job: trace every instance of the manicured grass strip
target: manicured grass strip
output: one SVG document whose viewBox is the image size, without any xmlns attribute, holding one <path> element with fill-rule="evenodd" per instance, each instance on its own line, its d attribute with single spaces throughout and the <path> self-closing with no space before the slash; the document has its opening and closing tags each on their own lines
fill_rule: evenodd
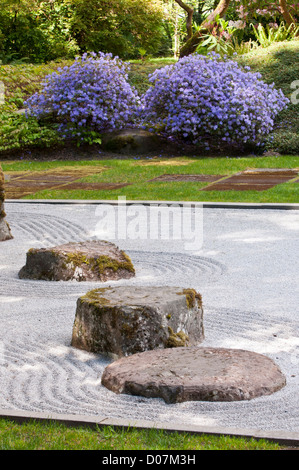
<svg viewBox="0 0 299 470">
<path fill-rule="evenodd" d="M 124 159 L 111 159 L 80 161 L 35 161 L 25 160 L 9 161 L 1 160 L 3 171 L 39 171 L 56 168 L 60 168 L 72 166 L 103 166 L 107 167 L 107 171 L 102 174 L 99 180 L 89 177 L 89 181 L 114 181 L 127 179 L 131 181 L 137 181 L 150 179 L 165 173 L 174 174 L 225 174 L 229 175 L 247 168 L 299 168 L 299 155 L 263 156 L 259 156 L 247 155 L 249 156 L 231 157 L 219 157 L 215 156 L 203 157 L 186 157 L 184 156 L 172 158 L 153 157 L 143 158 L 139 157 Z"/>
<path fill-rule="evenodd" d="M 187 433 L 169 433 L 162 430 L 147 429 L 143 430 L 132 429 L 128 430 L 105 427 L 94 430 L 84 427 L 68 427 L 62 424 L 50 422 L 46 423 L 34 422 L 19 424 L 9 420 L 1 419 L 0 424 L 0 450 L 171 450 L 271 450 L 280 450 L 284 448 L 269 441 L 224 436 L 194 435 Z"/>
<path fill-rule="evenodd" d="M 5 172 L 18 171 L 39 171 L 57 168 L 65 168 L 85 166 L 94 167 L 96 172 L 99 168 L 106 168 L 100 173 L 91 175 L 81 179 L 82 182 L 100 183 L 104 182 L 115 183 L 132 183 L 128 186 L 114 190 L 44 190 L 25 197 L 27 199 L 87 199 L 94 200 L 99 199 L 108 200 L 116 199 L 120 196 L 124 196 L 131 200 L 206 201 L 222 202 L 293 203 L 299 203 L 299 183 L 289 182 L 281 184 L 265 191 L 207 191 L 201 190 L 209 183 L 185 182 L 159 182 L 150 180 L 164 174 L 188 174 L 231 175 L 249 168 L 299 168 L 299 156 L 259 157 L 248 156 L 237 158 L 225 158 L 211 157 L 203 158 L 195 157 L 163 158 L 154 158 L 114 160 L 53 162 L 3 162 L 2 166 Z"/>
</svg>

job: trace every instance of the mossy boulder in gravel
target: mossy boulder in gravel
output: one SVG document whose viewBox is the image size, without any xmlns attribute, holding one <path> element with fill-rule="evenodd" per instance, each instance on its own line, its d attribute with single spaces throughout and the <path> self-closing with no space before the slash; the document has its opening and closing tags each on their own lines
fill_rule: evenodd
<svg viewBox="0 0 299 470">
<path fill-rule="evenodd" d="M 93 290 L 78 299 L 76 312 L 72 335 L 72 346 L 95 353 L 99 353 L 113 357 L 123 357 L 148 350 L 178 347 L 186 347 L 200 343 L 204 339 L 203 318 L 203 312 L 201 295 L 192 289 L 184 289 L 176 287 L 117 286 L 113 288 L 101 288 Z"/>
<path fill-rule="evenodd" d="M 4 175 L 0 164 L 0 241 L 4 241 L 13 238 L 11 232 L 10 228 L 6 220 L 6 216 L 4 208 L 5 193 L 4 184 Z"/>
<path fill-rule="evenodd" d="M 27 253 L 26 265 L 19 271 L 19 278 L 26 279 L 57 281 L 67 281 L 71 280 L 82 281 L 100 281 L 104 282 L 110 280 L 128 279 L 135 275 L 135 270 L 131 260 L 127 254 L 112 243 L 105 241 L 88 241 L 84 242 L 74 242 L 50 248 L 30 249 Z"/>
</svg>

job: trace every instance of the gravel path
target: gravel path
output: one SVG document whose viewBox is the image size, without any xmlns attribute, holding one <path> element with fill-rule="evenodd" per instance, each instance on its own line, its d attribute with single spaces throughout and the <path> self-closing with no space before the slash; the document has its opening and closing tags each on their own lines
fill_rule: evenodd
<svg viewBox="0 0 299 470">
<path fill-rule="evenodd" d="M 166 405 L 163 400 L 117 395 L 100 385 L 101 374 L 110 360 L 69 347 L 77 298 L 98 284 L 91 283 L 27 281 L 18 279 L 18 272 L 25 262 L 27 250 L 32 247 L 52 246 L 71 241 L 79 241 L 95 237 L 99 216 L 96 205 L 88 204 L 77 205 L 63 204 L 12 203 L 6 202 L 6 213 L 15 239 L 0 244 L 0 408 L 5 409 L 95 415 L 174 423 L 299 432 L 299 367 L 298 256 L 299 211 L 266 210 L 203 209 L 203 245 L 196 252 L 186 251 L 184 240 L 114 239 L 103 231 L 100 237 L 114 242 L 131 256 L 137 272 L 135 279 L 106 283 L 104 285 L 170 285 L 195 288 L 202 294 L 204 305 L 205 346 L 248 349 L 273 358 L 287 378 L 287 386 L 272 395 L 247 401 L 230 403 L 188 402 L 180 404 Z"/>
</svg>

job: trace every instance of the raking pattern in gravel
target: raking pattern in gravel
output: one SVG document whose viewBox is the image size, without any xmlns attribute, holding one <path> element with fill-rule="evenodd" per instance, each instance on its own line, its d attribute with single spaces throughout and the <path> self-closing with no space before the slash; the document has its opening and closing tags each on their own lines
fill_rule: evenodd
<svg viewBox="0 0 299 470">
<path fill-rule="evenodd" d="M 157 243 L 153 252 L 145 241 L 123 241 L 118 243 L 131 257 L 137 272 L 136 279 L 104 285 L 178 285 L 195 288 L 203 294 L 205 337 L 204 346 L 242 348 L 269 355 L 286 374 L 287 386 L 275 394 L 240 403 L 187 402 L 182 404 L 166 405 L 163 400 L 117 395 L 101 386 L 101 374 L 110 361 L 106 358 L 71 348 L 70 343 L 77 298 L 99 284 L 91 283 L 28 281 L 19 280 L 17 274 L 24 262 L 27 249 L 33 246 L 48 246 L 73 240 L 83 240 L 89 238 L 94 209 L 87 205 L 73 209 L 69 206 L 7 204 L 7 213 L 15 238 L 0 245 L 0 315 L 2 328 L 0 334 L 0 408 L 78 414 L 91 414 L 112 417 L 220 426 L 299 431 L 298 387 L 299 383 L 299 325 L 297 303 L 298 284 L 296 258 L 291 257 L 297 242 L 298 215 L 291 211 L 245 211 L 207 210 L 205 234 L 206 246 L 201 254 L 190 254 L 177 249 L 175 242 L 166 250 L 166 245 Z M 270 299 L 266 292 L 275 293 Z M 281 228 L 271 232 L 272 226 Z M 275 279 L 280 269 L 280 279 Z"/>
</svg>

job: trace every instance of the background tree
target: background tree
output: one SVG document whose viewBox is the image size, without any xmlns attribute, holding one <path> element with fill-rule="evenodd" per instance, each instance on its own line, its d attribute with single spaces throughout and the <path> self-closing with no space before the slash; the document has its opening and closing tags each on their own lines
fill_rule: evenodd
<svg viewBox="0 0 299 470">
<path fill-rule="evenodd" d="M 72 13 L 70 6 L 65 0 L 51 0 L 44 2 L 37 0 L 1 0 L 0 21 L 0 59 L 5 63 L 18 60 L 34 63 L 46 62 L 60 57 L 71 58 L 79 53 L 79 49 L 71 35 L 70 30 L 70 20 Z"/>
<path fill-rule="evenodd" d="M 162 2 L 157 0 L 68 0 L 73 9 L 73 14 L 71 30 L 76 40 L 81 52 L 92 51 L 110 52 L 123 58 L 135 58 L 140 56 L 139 50 L 142 49 L 151 54 L 158 53 L 164 38 L 163 22 L 165 18 L 165 14 Z"/>
<path fill-rule="evenodd" d="M 296 21 L 292 15 L 286 1 L 284 0 L 279 0 L 280 9 L 283 17 L 287 25 L 289 26 Z"/>
<path fill-rule="evenodd" d="M 187 0 L 183 1 L 179 0 L 164 0 L 164 6 L 167 16 L 167 21 L 163 23 L 169 40 L 172 45 L 172 49 L 175 57 L 179 56 L 181 44 L 185 42 L 192 37 L 194 28 L 197 24 L 201 24 L 208 14 L 213 11 L 215 0 Z"/>
<path fill-rule="evenodd" d="M 5 63 L 15 60 L 25 60 L 35 63 L 46 62 L 59 58 L 73 58 L 78 54 L 88 51 L 97 51 L 110 52 L 124 59 L 139 58 L 141 54 L 140 49 L 150 54 L 158 55 L 167 48 L 167 43 L 171 42 L 165 33 L 164 25 L 166 21 L 166 17 L 162 0 L 50 0 L 46 1 L 36 0 L 1 0 L 0 19 L 0 60 Z"/>
<path fill-rule="evenodd" d="M 5 64 L 16 60 L 34 63 L 43 63 L 59 58 L 72 59 L 77 55 L 88 51 L 99 52 L 110 52 L 124 59 L 133 59 L 151 55 L 158 57 L 170 55 L 172 50 L 176 57 L 193 53 L 208 34 L 219 36 L 227 31 L 220 31 L 216 22 L 223 16 L 227 20 L 246 22 L 242 33 L 246 41 L 255 37 L 249 23 L 279 23 L 283 20 L 287 26 L 299 21 L 298 4 L 292 4 L 291 0 L 139 0 L 1 0 L 0 17 L 0 61 Z"/>
<path fill-rule="evenodd" d="M 180 57 L 188 55 L 194 52 L 197 48 L 205 34 L 211 32 L 215 26 L 215 19 L 225 16 L 229 8 L 234 10 L 238 18 L 251 21 L 255 17 L 261 17 L 266 16 L 268 19 L 275 18 L 279 21 L 284 20 L 287 26 L 297 23 L 298 13 L 298 4 L 292 4 L 290 0 L 275 0 L 271 2 L 263 0 L 235 0 L 232 2 L 229 0 L 220 0 L 219 2 L 210 14 L 204 19 L 199 28 L 193 32 L 192 36 L 189 35 L 185 43 L 180 50 Z"/>
<path fill-rule="evenodd" d="M 194 8 L 181 0 L 175 0 L 178 5 L 185 10 L 187 14 L 186 23 L 187 35 L 187 39 L 189 39 L 192 37 L 193 23 Z"/>
<path fill-rule="evenodd" d="M 220 0 L 220 1 L 214 10 L 207 17 L 196 31 L 192 35 L 186 42 L 182 47 L 180 51 L 180 57 L 188 55 L 194 52 L 201 41 L 203 36 L 207 32 L 212 31 L 217 17 L 223 17 L 227 10 L 230 4 L 230 0 Z"/>
</svg>

